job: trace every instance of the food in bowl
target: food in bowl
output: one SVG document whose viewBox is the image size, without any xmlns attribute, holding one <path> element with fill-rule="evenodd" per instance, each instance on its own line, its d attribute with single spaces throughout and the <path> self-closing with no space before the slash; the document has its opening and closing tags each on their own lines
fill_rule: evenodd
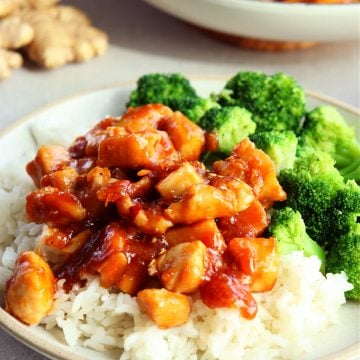
<svg viewBox="0 0 360 360">
<path fill-rule="evenodd" d="M 289 215 L 273 215 L 269 229 L 269 210 L 273 205 L 271 195 L 276 194 L 277 200 L 284 200 L 284 193 L 276 179 L 281 167 L 288 168 L 266 148 L 273 159 L 254 146 L 248 137 L 260 146 L 260 139 L 253 139 L 254 125 L 261 124 L 264 116 L 257 107 L 239 112 L 236 105 L 225 105 L 225 101 L 234 101 L 232 94 L 227 91 L 205 103 L 200 97 L 194 97 L 192 104 L 213 104 L 198 120 L 198 124 L 209 124 L 207 133 L 195 131 L 199 127 L 177 114 L 198 141 L 175 142 L 174 132 L 157 136 L 168 127 L 183 134 L 186 126 L 173 129 L 169 120 L 177 113 L 162 105 L 143 105 L 131 110 L 122 118 L 108 118 L 83 137 L 78 138 L 70 149 L 71 157 L 58 148 L 43 147 L 28 170 L 42 189 L 33 190 L 28 198 L 28 213 L 45 218 L 33 219 L 40 223 L 47 222 L 47 226 L 27 224 L 16 242 L 24 244 L 24 233 L 31 231 L 33 240 L 37 237 L 36 251 L 47 259 L 58 279 L 54 310 L 43 321 L 49 329 L 55 325 L 61 327 L 69 344 L 83 343 L 100 351 L 118 346 L 124 350 L 121 358 L 141 358 L 153 356 L 168 358 L 179 356 L 179 346 L 185 358 L 203 355 L 212 358 L 231 357 L 232 351 L 244 351 L 247 356 L 270 352 L 282 357 L 293 357 L 311 336 L 334 320 L 336 309 L 344 300 L 344 290 L 351 290 L 344 274 L 322 276 L 320 270 L 322 248 L 305 237 L 305 227 L 298 212 L 290 212 L 292 224 L 298 224 L 290 239 L 298 240 L 289 243 Z M 147 254 L 129 248 L 128 241 L 150 247 L 164 246 L 145 267 L 141 280 L 152 279 L 138 294 L 138 306 L 135 298 L 130 295 L 136 277 L 125 276 L 124 264 Z M 271 88 L 281 79 L 287 100 L 296 88 L 291 110 L 301 120 L 304 100 L 302 91 L 286 77 L 266 77 L 262 89 Z M 313 319 L 323 319 L 319 327 L 303 323 L 299 326 L 299 318 L 295 319 L 294 306 L 302 304 L 310 294 L 314 294 L 308 314 Z M 239 315 L 241 310 L 247 316 L 253 307 L 241 300 L 234 305 L 234 295 L 247 295 L 246 286 L 258 307 L 258 314 L 250 321 Z M 158 299 L 171 299 L 179 310 L 177 319 L 158 310 Z M 234 195 L 239 188 L 251 205 L 232 215 L 220 211 L 233 211 L 230 205 L 239 205 L 240 198 Z M 123 141 L 132 146 L 132 157 L 108 150 Z M 108 174 L 112 180 L 94 197 L 90 195 L 90 185 L 99 184 Z M 63 199 L 56 211 L 31 213 L 38 205 L 57 206 L 56 197 L 60 195 Z M 206 162 L 208 170 L 195 159 L 206 138 L 206 151 L 201 160 Z M 90 160 L 93 149 L 101 152 L 102 164 L 95 166 Z M 136 144 L 145 144 L 143 137 L 156 148 L 167 151 L 152 151 L 148 146 L 136 148 Z M 77 233 L 76 225 L 69 232 L 65 227 L 86 222 L 86 229 Z M 205 276 L 195 277 L 204 269 L 204 258 L 220 260 L 209 262 Z M 162 102 L 168 101 L 158 78 L 156 95 L 163 95 Z M 294 126 L 283 106 L 280 119 Z M 300 331 L 302 339 L 289 333 L 306 325 L 306 331 Z M 227 148 L 228 142 L 240 142 L 231 154 Z M 209 202 L 191 211 L 205 195 Z M 101 231 L 92 231 L 101 213 Z M 234 125 L 243 138 L 229 135 Z M 160 126 L 156 115 L 160 112 L 167 115 Z M 271 181 L 265 187 L 260 175 L 265 173 Z M 190 118 L 200 113 L 188 106 Z M 265 280 L 270 291 L 260 292 Z M 71 179 L 78 177 L 73 170 L 84 175 L 74 183 Z M 207 299 L 202 287 L 214 294 Z M 211 114 L 215 126 L 210 130 L 209 118 Z M 272 107 L 279 110 L 276 105 L 279 97 L 274 97 Z M 210 304 L 220 299 L 222 308 Z M 229 338 L 221 329 L 225 321 Z M 122 281 L 124 293 L 119 292 L 118 283 Z M 123 257 L 120 250 L 124 244 L 127 248 Z M 154 342 L 159 350 L 151 355 Z M 134 228 L 139 236 L 134 236 L 128 228 Z M 304 253 L 295 252 L 305 244 Z M 93 265 L 85 267 L 80 258 Z M 81 208 L 92 203 L 84 214 Z M 115 279 L 116 286 L 106 290 Z M 289 313 L 295 321 L 289 325 Z M 143 130 L 142 126 L 151 127 L 151 131 Z M 286 139 L 294 145 L 293 136 Z M 173 168 L 168 168 L 167 162 L 173 163 Z M 170 265 L 180 265 L 172 271 Z M 141 258 L 140 266 L 148 261 Z M 255 256 L 263 254 L 260 262 Z M 333 295 L 327 296 L 329 286 Z M 106 174 L 106 160 L 110 173 Z M 164 243 L 157 241 L 164 235 Z M 171 145 L 180 149 L 173 152 Z M 104 142 L 102 148 L 96 141 Z M 6 259 L 12 254 L 8 249 Z M 289 84 L 292 91 L 285 91 Z M 240 117 L 244 121 L 233 122 Z M 127 168 L 135 163 L 135 169 Z M 264 343 L 264 334 L 269 335 Z M 200 219 L 206 213 L 206 219 Z"/>
</svg>

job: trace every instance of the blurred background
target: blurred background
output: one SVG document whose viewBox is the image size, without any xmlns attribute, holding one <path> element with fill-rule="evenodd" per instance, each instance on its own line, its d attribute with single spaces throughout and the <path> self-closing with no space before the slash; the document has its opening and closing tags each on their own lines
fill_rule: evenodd
<svg viewBox="0 0 360 360">
<path fill-rule="evenodd" d="M 284 52 L 264 52 L 248 50 L 216 39 L 186 23 L 162 12 L 139 0 L 74 0 L 60 2 L 78 7 L 87 13 L 95 26 L 105 31 L 109 35 L 110 47 L 104 55 L 84 63 L 70 64 L 54 70 L 43 70 L 25 62 L 25 66 L 13 72 L 10 78 L 0 83 L 1 120 L 0 124 L 2 128 L 39 107 L 49 103 L 78 93 L 121 82 L 133 81 L 146 72 L 180 72 L 192 76 L 221 76 L 227 78 L 240 70 L 259 70 L 270 73 L 281 71 L 293 76 L 306 88 L 331 96 L 359 108 L 360 46 L 358 41 L 331 43 L 323 43 L 308 49 Z"/>
</svg>

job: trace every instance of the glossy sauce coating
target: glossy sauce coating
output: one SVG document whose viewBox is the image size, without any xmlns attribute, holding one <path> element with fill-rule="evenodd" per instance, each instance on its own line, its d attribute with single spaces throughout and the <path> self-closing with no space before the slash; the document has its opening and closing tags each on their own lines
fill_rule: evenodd
<svg viewBox="0 0 360 360">
<path fill-rule="evenodd" d="M 251 319 L 256 315 L 256 303 L 250 292 L 269 290 L 275 284 L 278 266 L 275 240 L 257 240 L 268 225 L 265 209 L 275 201 L 284 200 L 286 196 L 276 179 L 275 168 L 269 157 L 246 139 L 236 147 L 229 158 L 215 163 L 212 170 L 207 170 L 198 158 L 205 149 L 205 133 L 182 114 L 158 103 L 130 109 L 122 118 L 108 118 L 103 120 L 85 135 L 77 138 L 69 150 L 49 147 L 40 148 L 35 159 L 26 167 L 38 189 L 28 195 L 26 208 L 28 219 L 49 225 L 38 249 L 53 268 L 57 279 L 65 279 L 64 288 L 68 291 L 77 283 L 84 286 L 86 274 L 98 274 L 102 286 L 133 295 L 139 294 L 139 306 L 162 328 L 180 325 L 188 319 L 190 307 L 186 296 L 199 291 L 206 306 L 238 308 L 242 316 Z M 245 266 L 249 263 L 256 265 L 252 272 Z M 171 311 L 178 312 L 172 323 Z M 169 300 L 174 309 L 165 304 Z"/>
</svg>

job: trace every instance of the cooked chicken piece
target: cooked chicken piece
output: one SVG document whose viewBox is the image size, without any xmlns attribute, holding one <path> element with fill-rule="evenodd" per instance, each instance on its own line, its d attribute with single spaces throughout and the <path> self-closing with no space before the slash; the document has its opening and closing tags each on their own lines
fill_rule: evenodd
<svg viewBox="0 0 360 360">
<path fill-rule="evenodd" d="M 142 265 L 140 261 L 138 262 L 133 262 L 132 264 L 128 265 L 120 280 L 115 284 L 121 291 L 130 295 L 135 296 L 138 291 L 143 288 L 147 281 L 149 277 L 146 266 Z"/>
<path fill-rule="evenodd" d="M 70 167 L 67 167 L 62 170 L 55 171 L 49 174 L 44 175 L 41 179 L 41 186 L 44 187 L 49 186 L 54 187 L 62 191 L 73 192 L 75 188 L 77 179 L 79 175 L 75 169 Z"/>
<path fill-rule="evenodd" d="M 44 145 L 39 148 L 35 159 L 28 163 L 26 167 L 26 170 L 33 180 L 35 185 L 38 187 L 40 186 L 40 181 L 43 176 L 62 169 L 68 166 L 70 162 L 70 156 L 68 151 L 64 148 L 60 146 L 55 145 L 51 146 L 46 146 Z"/>
<path fill-rule="evenodd" d="M 165 233 L 165 238 L 168 243 L 170 247 L 182 243 L 186 242 L 190 242 L 198 240 L 202 241 L 206 246 L 215 250 L 221 253 L 224 251 L 226 246 L 222 235 L 218 228 L 214 219 L 200 221 L 190 225 L 173 228 L 169 230 Z"/>
<path fill-rule="evenodd" d="M 155 186 L 163 198 L 167 200 L 172 200 L 181 196 L 188 189 L 193 185 L 201 183 L 205 183 L 202 177 L 190 163 L 184 162 L 179 168 L 172 172 Z"/>
<path fill-rule="evenodd" d="M 147 234 L 159 235 L 164 234 L 169 227 L 173 226 L 173 223 L 162 214 L 163 213 L 162 209 L 159 209 L 155 207 L 151 207 L 147 209 L 140 209 L 136 215 L 133 219 L 133 223 L 142 231 Z"/>
<path fill-rule="evenodd" d="M 218 226 L 225 240 L 228 241 L 236 237 L 256 237 L 260 235 L 266 229 L 269 224 L 269 220 L 265 210 L 259 201 L 255 200 L 248 208 L 236 214 L 229 217 L 224 217 L 218 220 Z"/>
<path fill-rule="evenodd" d="M 24 252 L 17 259 L 14 273 L 7 284 L 5 292 L 5 302 L 6 310 L 22 322 L 29 325 L 37 325 L 51 310 L 54 302 L 55 286 L 55 278 L 48 264 L 39 256 L 33 252 Z"/>
<path fill-rule="evenodd" d="M 125 128 L 128 132 L 133 133 L 149 130 L 155 129 L 159 129 L 159 123 L 164 119 L 170 119 L 165 121 L 169 121 L 173 115 L 173 111 L 168 107 L 161 104 L 149 104 L 134 108 L 129 108 L 125 114 L 121 118 L 118 122 L 117 125 Z"/>
<path fill-rule="evenodd" d="M 180 112 L 175 112 L 172 117 L 168 120 L 164 120 L 160 123 L 161 129 L 167 132 L 176 150 L 179 151 L 182 156 L 185 160 L 192 161 L 197 160 L 201 154 L 204 148 L 205 144 L 205 140 L 204 131 L 197 125 L 186 117 Z"/>
<path fill-rule="evenodd" d="M 150 169 L 168 166 L 180 160 L 179 154 L 175 149 L 166 133 L 162 131 L 152 130 L 135 133 L 123 136 L 110 137 L 103 140 L 99 145 L 98 160 L 98 165 L 106 167 L 111 167 L 116 166 L 134 169 L 138 169 L 145 168 Z"/>
<path fill-rule="evenodd" d="M 257 304 L 250 291 L 245 279 L 242 279 L 241 274 L 238 274 L 231 269 L 223 269 L 226 271 L 217 273 L 208 281 L 203 282 L 200 288 L 200 295 L 205 305 L 211 308 L 238 308 L 242 316 L 248 319 L 252 319 L 256 316 L 257 310 Z"/>
<path fill-rule="evenodd" d="M 173 112 L 170 108 L 160 104 L 150 104 L 139 107 L 128 109 L 127 113 L 122 117 L 118 123 L 119 126 L 123 126 L 128 131 L 132 133 L 143 131 L 156 129 L 166 131 L 175 148 L 181 154 L 184 159 L 190 161 L 198 159 L 204 147 L 205 143 L 204 131 L 197 125 L 179 112 Z"/>
<path fill-rule="evenodd" d="M 128 264 L 127 258 L 125 254 L 121 252 L 117 252 L 119 253 L 114 253 L 107 258 L 101 265 L 99 269 L 100 279 L 100 283 L 102 287 L 108 288 L 115 285 L 121 278 L 125 272 Z"/>
<path fill-rule="evenodd" d="M 29 194 L 26 199 L 26 212 L 29 220 L 38 223 L 46 223 L 51 226 L 67 225 L 74 222 L 78 222 L 82 220 L 86 217 L 87 213 L 86 209 L 82 206 L 78 198 L 74 195 L 70 193 L 61 191 L 55 188 L 48 186 L 35 191 Z"/>
<path fill-rule="evenodd" d="M 279 268 L 279 259 L 276 248 L 275 238 L 271 237 L 272 238 L 235 238 L 230 241 L 228 245 L 228 249 L 240 267 L 242 272 L 251 277 L 250 290 L 253 292 L 262 292 L 271 290 L 276 282 Z"/>
<path fill-rule="evenodd" d="M 86 134 L 85 139 L 86 140 L 85 153 L 88 156 L 97 156 L 98 154 L 98 149 L 100 142 L 109 137 L 122 136 L 124 136 L 128 134 L 128 133 L 124 128 L 116 126 L 110 126 L 105 129 L 97 129 Z"/>
<path fill-rule="evenodd" d="M 224 161 L 218 161 L 213 164 L 213 170 L 218 174 L 225 176 L 232 176 L 242 180 L 251 186 L 257 199 L 260 201 L 265 208 L 270 208 L 275 201 L 284 201 L 286 198 L 286 194 L 277 180 L 275 165 L 269 156 L 261 150 L 255 148 L 254 144 L 246 138 L 239 144 L 235 146 L 231 154 L 231 156 Z"/>
<path fill-rule="evenodd" d="M 205 265 L 207 249 L 205 245 L 200 241 L 195 241 L 191 242 L 185 242 L 172 247 L 156 259 L 156 271 L 166 289 L 177 292 L 184 293 L 190 293 L 196 290 L 202 281 L 205 273 Z"/>
<path fill-rule="evenodd" d="M 71 254 L 75 253 L 78 250 L 83 247 L 83 246 L 91 236 L 91 231 L 89 230 L 85 230 L 71 238 L 70 242 L 61 250 L 66 253 Z"/>
<path fill-rule="evenodd" d="M 205 184 L 198 184 L 191 186 L 189 190 L 184 195 L 180 201 L 171 204 L 165 211 L 166 216 L 174 223 L 189 224 L 202 220 L 212 218 L 217 218 L 226 216 L 230 216 L 240 211 L 244 210 L 253 202 L 254 198 L 252 190 L 246 183 L 231 177 L 221 177 L 212 181 L 213 186 Z"/>
<path fill-rule="evenodd" d="M 141 310 L 146 313 L 157 326 L 162 329 L 166 329 L 172 327 L 179 326 L 186 323 L 188 320 L 191 308 L 189 300 L 187 296 L 162 289 L 146 289 L 139 292 L 137 296 L 137 301 Z"/>
</svg>

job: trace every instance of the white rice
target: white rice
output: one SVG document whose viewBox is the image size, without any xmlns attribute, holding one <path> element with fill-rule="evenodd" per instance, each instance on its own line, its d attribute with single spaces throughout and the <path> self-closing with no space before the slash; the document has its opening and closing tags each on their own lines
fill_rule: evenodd
<svg viewBox="0 0 360 360">
<path fill-rule="evenodd" d="M 302 253 L 296 252 L 281 258 L 281 268 L 277 283 L 271 292 L 254 295 L 258 304 L 258 314 L 254 320 L 249 321 L 241 317 L 238 311 L 225 309 L 212 310 L 208 308 L 195 295 L 192 306 L 192 312 L 188 323 L 180 327 L 160 331 L 139 309 L 135 299 L 125 294 L 112 294 L 107 290 L 99 286 L 98 277 L 89 277 L 87 286 L 83 288 L 76 287 L 67 295 L 62 289 L 63 280 L 58 282 L 54 311 L 42 321 L 42 325 L 48 330 L 62 328 L 64 341 L 71 346 L 80 345 L 99 351 L 105 351 L 115 348 L 123 349 L 120 360 L 152 359 L 161 360 L 178 359 L 199 359 L 203 360 L 214 359 L 230 360 L 235 359 L 289 359 L 302 358 L 304 354 L 311 352 L 317 335 L 336 322 L 339 309 L 345 302 L 344 292 L 353 287 L 347 281 L 345 274 L 329 274 L 325 277 L 319 272 L 320 262 L 316 257 L 305 258 Z M 3 291 L 6 281 L 11 274 L 17 255 L 22 252 L 33 248 L 41 236 L 42 226 L 25 222 L 24 217 L 25 194 L 32 188 L 29 180 L 23 180 L 21 185 L 14 183 L 12 179 L 7 179 L 0 173 L 2 182 L 0 192 L 0 290 Z"/>
</svg>

